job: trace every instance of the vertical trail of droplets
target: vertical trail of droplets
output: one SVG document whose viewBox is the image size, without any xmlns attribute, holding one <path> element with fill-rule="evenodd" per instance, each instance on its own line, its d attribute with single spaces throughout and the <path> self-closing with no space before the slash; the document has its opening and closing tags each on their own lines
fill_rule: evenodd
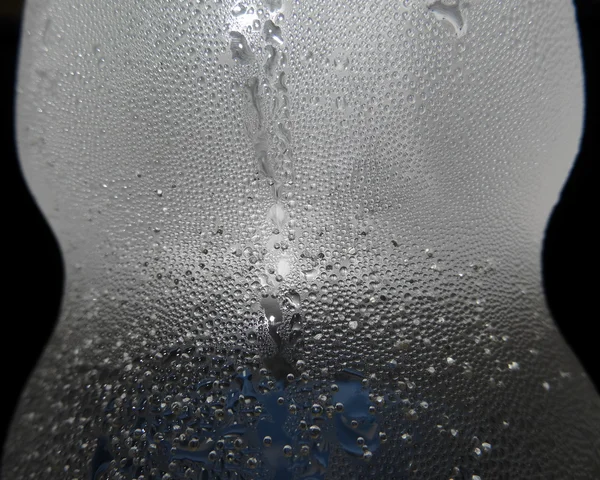
<svg viewBox="0 0 600 480">
<path fill-rule="evenodd" d="M 258 63 L 257 74 L 246 80 L 245 89 L 247 105 L 251 112 L 244 124 L 245 130 L 253 149 L 257 168 L 263 178 L 267 180 L 273 196 L 273 204 L 268 208 L 266 221 L 272 228 L 272 233 L 266 244 L 274 245 L 288 222 L 289 217 L 282 199 L 285 189 L 293 184 L 294 178 L 290 103 L 285 70 L 287 59 L 284 47 L 285 43 L 281 26 L 274 22 L 280 22 L 285 18 L 281 11 L 282 1 L 267 2 L 262 25 L 258 19 L 253 22 L 253 28 L 261 31 L 257 41 L 258 45 L 251 45 L 242 32 L 230 31 L 232 60 L 244 64 Z M 277 297 L 277 289 L 274 286 L 261 302 L 269 332 L 279 354 L 284 346 L 283 341 L 277 330 L 282 323 L 282 316 Z M 237 6 L 237 13 L 241 14 L 245 13 L 245 7 Z M 258 50 L 263 54 L 258 59 L 252 50 Z M 287 265 L 284 259 L 279 261 Z"/>
<path fill-rule="evenodd" d="M 282 48 L 284 41 L 280 26 L 269 19 L 264 22 L 262 41 L 266 57 L 262 66 L 260 75 L 247 80 L 246 87 L 249 94 L 249 103 L 256 116 L 246 121 L 246 130 L 253 145 L 258 169 L 268 181 L 273 191 L 274 203 L 268 213 L 268 218 L 279 231 L 286 224 L 287 216 L 284 206 L 280 201 L 284 188 L 293 182 L 294 171 L 290 122 L 290 101 L 285 79 L 286 56 Z M 237 51 L 247 49 L 247 41 L 241 33 L 231 32 L 232 42 L 239 46 L 232 46 L 233 58 L 241 58 Z M 281 13 L 278 18 L 283 19 Z"/>
</svg>

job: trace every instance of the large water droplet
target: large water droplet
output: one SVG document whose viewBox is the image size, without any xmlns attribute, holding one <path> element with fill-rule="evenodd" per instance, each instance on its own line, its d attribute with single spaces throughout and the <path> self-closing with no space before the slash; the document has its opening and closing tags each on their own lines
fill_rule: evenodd
<svg viewBox="0 0 600 480">
<path fill-rule="evenodd" d="M 271 296 L 261 299 L 261 305 L 264 309 L 265 317 L 269 323 L 277 325 L 281 322 L 283 318 L 283 314 L 277 298 Z"/>
<path fill-rule="evenodd" d="M 232 53 L 232 58 L 241 62 L 242 63 L 247 64 L 251 62 L 254 58 L 253 54 L 244 35 L 239 32 L 233 31 L 230 34 L 230 49 Z"/>
<path fill-rule="evenodd" d="M 282 0 L 265 0 L 265 4 L 269 9 L 272 13 L 273 12 L 282 8 Z"/>
<path fill-rule="evenodd" d="M 285 209 L 281 203 L 278 202 L 270 207 L 268 214 L 268 218 L 274 223 L 276 227 L 280 229 L 284 226 L 287 221 L 287 213 Z"/>
<path fill-rule="evenodd" d="M 463 36 L 466 32 L 466 23 L 459 7 L 459 1 L 453 4 L 444 3 L 442 0 L 437 0 L 436 2 L 428 6 L 429 10 L 433 13 L 437 20 L 446 22 L 452 26 L 457 37 Z"/>
<path fill-rule="evenodd" d="M 277 55 L 277 50 L 271 45 L 267 45 L 265 49 L 267 53 L 267 58 L 265 62 L 264 70 L 266 75 L 273 78 L 276 65 Z"/>
<path fill-rule="evenodd" d="M 283 38 L 281 28 L 275 24 L 270 20 L 266 20 L 263 32 L 266 41 L 273 44 L 279 45 L 283 45 Z"/>
<path fill-rule="evenodd" d="M 288 302 L 295 308 L 299 308 L 301 300 L 300 294 L 295 291 L 290 291 L 286 293 L 285 297 Z"/>
<path fill-rule="evenodd" d="M 237 17 L 238 16 L 240 16 L 246 13 L 247 9 L 247 8 L 243 3 L 239 3 L 233 7 L 232 10 L 232 14 Z"/>
</svg>

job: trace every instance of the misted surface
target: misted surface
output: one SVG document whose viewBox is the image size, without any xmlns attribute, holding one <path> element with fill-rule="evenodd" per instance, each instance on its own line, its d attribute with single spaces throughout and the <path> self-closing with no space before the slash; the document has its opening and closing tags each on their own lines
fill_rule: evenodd
<svg viewBox="0 0 600 480">
<path fill-rule="evenodd" d="M 26 8 L 18 87 L 18 143 L 25 176 L 62 246 L 67 276 L 60 322 L 21 400 L 5 450 L 4 479 L 256 480 L 579 478 L 600 477 L 600 398 L 555 328 L 546 306 L 540 280 L 541 241 L 548 217 L 577 151 L 583 112 L 581 65 L 573 6 L 566 1 L 286 1 L 31 1 Z"/>
</svg>

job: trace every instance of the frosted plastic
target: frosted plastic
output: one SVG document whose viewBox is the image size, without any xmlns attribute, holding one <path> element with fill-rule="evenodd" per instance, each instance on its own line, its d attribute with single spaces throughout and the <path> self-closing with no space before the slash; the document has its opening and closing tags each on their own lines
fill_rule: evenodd
<svg viewBox="0 0 600 480">
<path fill-rule="evenodd" d="M 60 321 L 21 399 L 4 456 L 4 479 L 394 479 L 600 478 L 600 399 L 550 318 L 540 283 L 540 252 L 545 225 L 577 151 L 583 113 L 581 64 L 573 6 L 565 0 L 445 2 L 266 0 L 261 3 L 216 0 L 34 0 L 27 3 L 19 69 L 17 135 L 22 164 L 30 186 L 58 238 L 66 263 L 66 283 Z"/>
</svg>

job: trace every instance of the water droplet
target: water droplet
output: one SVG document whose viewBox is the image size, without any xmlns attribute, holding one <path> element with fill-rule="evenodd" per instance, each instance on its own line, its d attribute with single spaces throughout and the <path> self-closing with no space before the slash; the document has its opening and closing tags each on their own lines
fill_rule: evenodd
<svg viewBox="0 0 600 480">
<path fill-rule="evenodd" d="M 283 1 L 281 0 L 265 0 L 264 2 L 268 9 L 272 12 L 276 11 L 282 8 L 282 5 Z"/>
<path fill-rule="evenodd" d="M 550 384 L 548 382 L 544 381 L 542 384 L 543 388 L 547 391 L 551 390 L 550 389 Z"/>
<path fill-rule="evenodd" d="M 347 106 L 347 102 L 345 98 L 346 97 L 338 96 L 336 99 L 335 104 L 336 102 L 336 108 L 339 110 L 345 110 Z"/>
<path fill-rule="evenodd" d="M 283 318 L 283 314 L 278 302 L 276 298 L 272 296 L 268 296 L 268 297 L 261 299 L 261 305 L 264 310 L 264 315 L 267 320 L 269 324 L 277 325 L 281 322 Z"/>
<path fill-rule="evenodd" d="M 508 368 L 512 371 L 518 371 L 520 368 L 520 366 L 518 362 L 513 361 L 508 364 Z"/>
<path fill-rule="evenodd" d="M 232 54 L 232 58 L 244 64 L 252 63 L 254 56 L 248 44 L 246 37 L 242 33 L 234 31 L 230 31 L 230 49 Z"/>
<path fill-rule="evenodd" d="M 286 211 L 282 203 L 278 202 L 271 206 L 268 213 L 268 217 L 279 230 L 281 230 L 287 222 L 288 216 Z"/>
<path fill-rule="evenodd" d="M 338 58 L 334 59 L 333 64 L 335 70 L 340 71 L 344 71 L 348 69 L 350 62 L 350 60 L 346 57 L 341 57 L 343 58 Z"/>
<path fill-rule="evenodd" d="M 451 25 L 457 37 L 462 37 L 466 31 L 466 24 L 460 9 L 458 0 L 453 4 L 444 3 L 443 0 L 437 0 L 436 2 L 428 6 L 429 10 L 433 13 L 436 19 L 440 21 L 444 21 Z"/>
<path fill-rule="evenodd" d="M 311 269 L 302 271 L 307 281 L 311 281 L 315 280 L 318 276 L 319 274 L 319 270 L 315 268 Z"/>
<path fill-rule="evenodd" d="M 281 28 L 275 24 L 272 20 L 266 20 L 263 31 L 265 40 L 270 43 L 278 45 L 282 45 L 284 41 L 282 35 Z"/>
<path fill-rule="evenodd" d="M 233 7 L 232 10 L 232 14 L 237 17 L 238 16 L 240 16 L 246 13 L 247 9 L 246 5 L 243 4 L 243 3 L 239 3 Z"/>
<path fill-rule="evenodd" d="M 297 308 L 296 309 L 300 307 L 301 299 L 300 294 L 299 294 L 295 291 L 288 291 L 285 295 L 286 300 L 291 304 L 293 308 Z M 302 364 L 305 363 L 301 360 L 299 360 L 298 363 L 302 362 Z M 298 366 L 299 369 L 302 366 Z"/>
</svg>

